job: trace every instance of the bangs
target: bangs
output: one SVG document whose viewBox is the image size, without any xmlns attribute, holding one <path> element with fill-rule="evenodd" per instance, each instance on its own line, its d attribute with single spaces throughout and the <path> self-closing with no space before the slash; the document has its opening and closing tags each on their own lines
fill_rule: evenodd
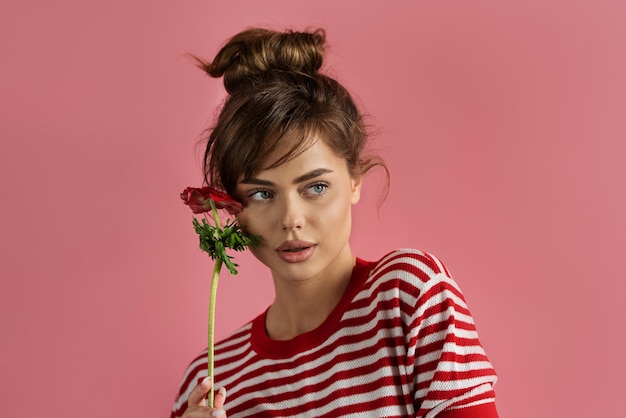
<svg viewBox="0 0 626 418">
<path fill-rule="evenodd" d="M 298 120 L 298 123 L 288 123 L 281 131 L 270 135 L 264 139 L 259 148 L 259 152 L 249 160 L 257 163 L 249 164 L 243 172 L 243 179 L 247 179 L 252 177 L 260 171 L 275 168 L 294 159 L 312 146 L 321 138 L 322 129 L 315 121 L 311 120 L 304 123 Z"/>
</svg>

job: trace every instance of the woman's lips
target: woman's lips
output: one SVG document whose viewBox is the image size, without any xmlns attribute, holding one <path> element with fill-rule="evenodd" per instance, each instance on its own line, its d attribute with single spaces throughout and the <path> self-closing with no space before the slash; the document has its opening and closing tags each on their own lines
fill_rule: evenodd
<svg viewBox="0 0 626 418">
<path fill-rule="evenodd" d="M 276 252 L 279 257 L 282 260 L 288 263 L 298 263 L 306 261 L 312 256 L 315 251 L 316 244 L 304 241 L 295 240 L 293 241 L 286 241 L 276 248 Z"/>
</svg>

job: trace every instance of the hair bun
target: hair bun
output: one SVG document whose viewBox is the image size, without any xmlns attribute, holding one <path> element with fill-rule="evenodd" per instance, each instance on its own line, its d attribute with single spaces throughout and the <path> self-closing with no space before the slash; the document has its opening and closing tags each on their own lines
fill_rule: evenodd
<svg viewBox="0 0 626 418">
<path fill-rule="evenodd" d="M 196 58 L 199 67 L 213 77 L 224 77 L 224 83 L 226 90 L 230 93 L 243 86 L 249 86 L 251 82 L 260 77 L 264 77 L 272 71 L 281 71 L 302 73 L 315 76 L 322 65 L 323 61 L 325 38 L 325 32 L 321 29 L 311 32 L 298 32 L 292 31 L 280 32 L 258 28 L 254 28 L 242 32 L 231 38 L 222 48 L 211 63 Z"/>
</svg>

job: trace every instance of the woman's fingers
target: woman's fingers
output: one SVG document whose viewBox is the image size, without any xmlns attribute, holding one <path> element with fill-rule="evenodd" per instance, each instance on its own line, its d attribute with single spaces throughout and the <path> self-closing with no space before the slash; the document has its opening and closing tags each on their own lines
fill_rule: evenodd
<svg viewBox="0 0 626 418">
<path fill-rule="evenodd" d="M 209 410 L 206 406 L 206 402 L 205 398 L 211 387 L 211 379 L 207 377 L 200 382 L 200 383 L 190 394 L 188 398 L 188 408 L 191 409 L 195 407 L 201 407 L 201 409 Z M 226 397 L 226 390 L 222 387 L 216 392 L 214 399 L 214 408 L 211 412 L 211 417 L 225 417 L 225 412 L 223 409 Z"/>
<path fill-rule="evenodd" d="M 188 398 L 188 407 L 197 406 L 206 406 L 205 400 L 206 394 L 210 391 L 211 385 L 211 378 L 207 377 L 202 380 L 200 384 L 193 389 Z"/>
<path fill-rule="evenodd" d="M 223 409 L 225 401 L 226 397 L 226 389 L 223 387 L 221 387 L 216 394 L 214 400 L 214 407 L 219 409 Z"/>
<path fill-rule="evenodd" d="M 226 391 L 224 387 L 221 387 L 216 394 L 214 400 L 214 408 L 217 408 L 210 414 L 214 417 L 225 417 L 225 412 L 223 408 L 226 396 Z"/>
</svg>

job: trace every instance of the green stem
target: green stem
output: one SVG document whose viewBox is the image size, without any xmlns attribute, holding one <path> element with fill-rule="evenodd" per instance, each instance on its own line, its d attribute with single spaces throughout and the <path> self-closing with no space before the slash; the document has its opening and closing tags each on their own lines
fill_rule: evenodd
<svg viewBox="0 0 626 418">
<path fill-rule="evenodd" d="M 211 382 L 211 386 L 207 401 L 207 406 L 213 408 L 214 398 L 214 335 L 215 313 L 215 307 L 218 283 L 222 262 L 221 258 L 216 258 L 212 276 L 210 298 L 208 325 L 208 352 L 207 356 L 208 364 L 208 372 Z"/>
<path fill-rule="evenodd" d="M 217 209 L 213 200 L 209 200 L 209 201 L 211 208 L 213 218 L 215 222 L 215 226 L 221 231 L 223 230 L 217 210 Z"/>
<path fill-rule="evenodd" d="M 215 310 L 217 290 L 220 272 L 223 260 L 220 257 L 216 258 L 212 276 L 211 285 L 208 324 L 208 352 L 207 356 L 208 364 L 208 373 L 211 383 L 211 387 L 208 395 L 207 406 L 214 408 L 214 339 L 215 317 Z M 213 217 L 215 222 L 215 226 L 221 231 L 222 227 L 216 207 L 213 200 L 209 200 Z"/>
</svg>

